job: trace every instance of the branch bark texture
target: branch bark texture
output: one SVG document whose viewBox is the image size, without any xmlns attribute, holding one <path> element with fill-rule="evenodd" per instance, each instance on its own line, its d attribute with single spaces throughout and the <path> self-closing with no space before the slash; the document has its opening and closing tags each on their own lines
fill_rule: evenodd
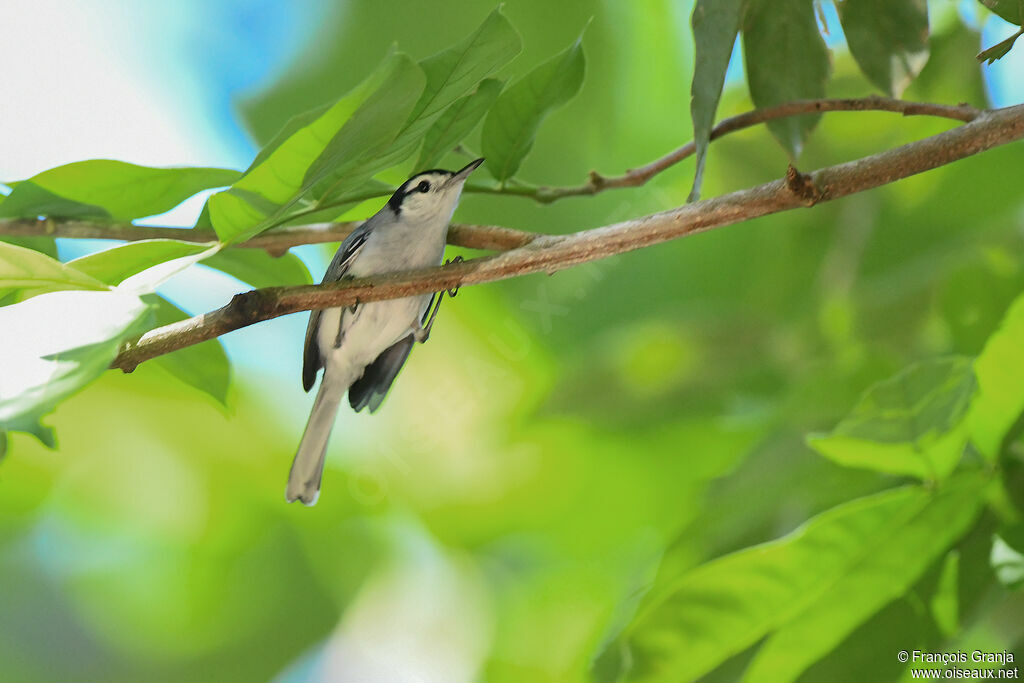
<svg viewBox="0 0 1024 683">
<path fill-rule="evenodd" d="M 149 332 L 123 350 L 111 365 L 129 372 L 144 360 L 210 339 L 257 322 L 305 310 L 342 306 L 432 292 L 540 272 L 553 273 L 565 268 L 777 212 L 804 207 L 872 189 L 935 168 L 1024 137 L 1024 105 L 992 111 L 963 110 L 965 125 L 894 149 L 804 175 L 791 168 L 784 179 L 628 221 L 559 236 L 526 234 L 523 243 L 505 252 L 446 266 L 315 286 L 265 288 L 236 295 L 229 304 L 217 310 Z"/>
</svg>

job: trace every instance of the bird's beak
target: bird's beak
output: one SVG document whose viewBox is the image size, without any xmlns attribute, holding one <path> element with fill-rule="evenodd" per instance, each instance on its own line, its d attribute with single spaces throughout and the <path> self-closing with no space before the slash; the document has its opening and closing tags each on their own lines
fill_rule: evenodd
<svg viewBox="0 0 1024 683">
<path fill-rule="evenodd" d="M 472 172 L 482 164 L 486 160 L 483 158 L 479 158 L 471 162 L 454 174 L 451 181 L 458 182 L 464 182 Z"/>
</svg>

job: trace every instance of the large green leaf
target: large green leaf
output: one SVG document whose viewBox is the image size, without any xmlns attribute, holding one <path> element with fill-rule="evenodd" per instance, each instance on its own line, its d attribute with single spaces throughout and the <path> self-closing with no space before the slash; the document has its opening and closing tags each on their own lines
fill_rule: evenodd
<svg viewBox="0 0 1024 683">
<path fill-rule="evenodd" d="M 332 200 L 343 197 L 370 179 L 372 175 L 392 165 L 399 138 L 406 129 L 411 111 L 424 91 L 426 78 L 421 68 L 404 55 L 397 55 L 393 61 L 394 67 L 385 81 L 365 101 L 328 144 L 307 170 L 303 183 L 316 200 Z"/>
<path fill-rule="evenodd" d="M 580 37 L 564 51 L 537 67 L 501 94 L 489 111 L 484 123 L 482 145 L 487 167 L 497 180 L 504 181 L 513 176 L 532 146 L 540 125 L 551 111 L 569 101 L 581 88 L 585 71 L 585 60 Z"/>
<path fill-rule="evenodd" d="M 425 79 L 421 69 L 404 54 L 391 54 L 368 78 L 310 122 L 299 128 L 283 141 L 258 164 L 254 165 L 229 191 L 215 194 L 208 202 L 210 220 L 222 242 L 242 241 L 286 219 L 290 212 L 314 208 L 314 189 L 319 188 L 321 197 L 330 189 L 341 191 L 340 185 L 357 187 L 381 169 L 376 161 L 393 142 L 423 90 Z"/>
<path fill-rule="evenodd" d="M 762 645 L 747 670 L 743 681 L 772 683 L 793 680 L 810 665 L 832 650 L 856 628 L 888 603 L 906 593 L 929 567 L 972 526 L 983 504 L 984 479 L 975 474 L 966 474 L 935 494 L 919 488 L 887 518 L 877 514 L 866 515 L 845 529 L 855 535 L 870 528 L 871 538 L 860 536 L 860 547 L 843 570 L 827 585 L 817 584 L 817 593 L 789 606 L 791 618 Z M 811 571 L 822 567 L 816 562 L 827 549 L 819 546 L 809 566 Z M 822 539 L 826 544 L 835 539 Z"/>
<path fill-rule="evenodd" d="M 156 265 L 175 259 L 198 254 L 210 249 L 210 245 L 206 244 L 167 239 L 154 239 L 125 243 L 72 260 L 67 265 L 109 285 L 117 285 L 126 279 Z"/>
<path fill-rule="evenodd" d="M 331 108 L 332 104 L 328 102 L 314 108 L 291 117 L 267 144 L 262 147 L 244 173 L 247 174 L 262 163 L 293 135 L 317 120 Z"/>
<path fill-rule="evenodd" d="M 691 89 L 691 115 L 693 123 L 696 152 L 696 164 L 694 182 L 688 201 L 695 201 L 699 198 L 707 150 L 714 118 L 724 83 L 725 76 L 741 21 L 744 0 L 697 0 L 691 20 L 695 44 L 695 59 L 694 74 Z"/>
<path fill-rule="evenodd" d="M 521 49 L 521 41 L 518 34 L 498 8 L 494 10 L 474 33 L 457 45 L 424 60 L 420 64 L 427 77 L 427 85 L 411 117 L 411 121 L 423 121 L 429 117 L 438 115 L 448 106 L 476 88 L 479 82 L 515 57 Z"/>
<path fill-rule="evenodd" d="M 1024 296 L 1020 296 L 1011 306 L 1005 316 L 1000 327 L 989 339 L 974 365 L 978 386 L 977 397 L 972 407 L 970 416 L 971 439 L 980 452 L 993 461 L 998 457 L 1004 438 L 1024 411 Z"/>
<path fill-rule="evenodd" d="M 228 249 L 220 252 L 205 260 L 203 265 L 219 270 L 257 288 L 277 286 L 312 284 L 312 279 L 304 263 L 296 256 L 290 252 L 274 258 L 264 251 L 256 249 Z"/>
<path fill-rule="evenodd" d="M 118 220 L 129 220 L 166 212 L 201 190 L 229 185 L 240 177 L 239 172 L 221 168 L 153 168 L 112 160 L 98 159 L 72 163 L 42 172 L 16 185 L 10 195 L 0 206 L 0 217 L 32 217 L 43 215 L 58 217 L 100 217 Z"/>
<path fill-rule="evenodd" d="M 521 50 L 521 42 L 517 32 L 497 8 L 489 15 L 477 30 L 457 45 L 421 61 L 419 65 L 427 79 L 422 92 L 404 125 L 392 143 L 373 163 L 377 171 L 388 168 L 408 158 L 420 144 L 427 131 L 449 106 L 475 89 L 480 81 L 510 61 Z M 364 182 L 366 178 L 352 177 L 347 172 L 333 172 L 328 181 L 321 181 L 313 190 L 314 197 L 320 202 L 340 203 Z"/>
<path fill-rule="evenodd" d="M 628 646 L 634 664 L 628 680 L 663 681 L 691 681 L 768 636 L 747 670 L 745 681 L 789 681 L 843 640 L 849 633 L 887 603 L 904 594 L 933 561 L 965 532 L 980 509 L 984 480 L 972 473 L 953 478 L 937 491 L 918 486 L 908 486 L 848 502 L 814 517 L 794 532 L 774 542 L 741 550 L 683 573 L 668 591 L 648 602 L 615 646 Z"/>
<path fill-rule="evenodd" d="M 456 46 L 416 64 L 403 54 L 392 54 L 362 84 L 330 106 L 292 119 L 261 153 L 240 181 L 227 191 L 212 196 L 208 204 L 210 220 L 223 242 L 239 241 L 304 214 L 309 214 L 357 200 L 373 175 L 400 162 L 412 154 L 431 125 L 451 103 L 473 91 L 480 80 L 508 62 L 520 49 L 519 37 L 501 13 L 495 9 L 472 35 Z"/>
<path fill-rule="evenodd" d="M 220 339 L 216 338 L 158 356 L 152 362 L 168 371 L 175 378 L 214 398 L 220 405 L 225 405 L 230 381 L 230 363 Z M 144 301 L 153 307 L 154 317 L 153 326 L 167 325 L 191 317 L 187 313 L 165 299 L 155 294 L 143 296 Z"/>
<path fill-rule="evenodd" d="M 0 308 L 0 329 L 17 332 L 7 336 L 0 360 L 0 431 L 15 430 L 37 432 L 32 426 L 38 424 L 38 419 L 63 400 L 100 375 L 116 355 L 122 341 L 139 330 L 148 317 L 148 306 L 136 295 L 115 291 L 65 291 L 43 294 L 23 302 Z"/>
<path fill-rule="evenodd" d="M 82 289 L 101 290 L 106 289 L 103 283 L 71 266 L 64 264 L 38 251 L 5 242 L 0 242 L 0 293 L 7 293 L 13 290 L 30 290 L 36 293 L 72 289 Z"/>
<path fill-rule="evenodd" d="M 175 259 L 198 255 L 209 250 L 209 245 L 167 240 L 145 240 L 121 245 L 73 260 L 69 264 L 110 285 L 118 285 L 128 278 Z M 153 362 L 162 367 L 179 380 L 209 395 L 221 404 L 225 404 L 230 377 L 229 362 L 219 338 L 156 357 Z M 170 324 L 190 317 L 187 313 L 157 294 L 146 294 L 140 298 L 153 310 L 153 327 Z"/>
<path fill-rule="evenodd" d="M 900 97 L 905 89 L 920 72 L 928 58 L 928 17 L 926 0 L 845 0 L 838 4 L 840 18 L 851 54 L 870 81 L 890 96 Z"/>
<path fill-rule="evenodd" d="M 502 83 L 495 79 L 486 79 L 480 83 L 475 92 L 462 98 L 451 104 L 426 132 L 416 168 L 421 170 L 433 166 L 448 152 L 466 137 L 480 121 L 493 104 L 502 88 Z"/>
<path fill-rule="evenodd" d="M 825 86 L 830 70 L 829 53 L 818 31 L 812 0 L 749 0 L 743 23 L 743 46 L 748 85 L 753 102 L 759 108 L 765 108 L 795 100 L 821 98 L 825 96 Z M 767 123 L 768 128 L 794 159 L 798 157 L 804 141 L 819 119 L 820 113 L 772 120 Z"/>
<path fill-rule="evenodd" d="M 952 357 L 918 363 L 889 379 L 872 386 L 849 415 L 829 434 L 810 436 L 807 443 L 818 452 L 842 465 L 872 469 L 891 474 L 904 474 L 926 479 L 940 479 L 949 475 L 959 461 L 969 436 L 966 417 L 976 386 L 970 358 Z"/>
<path fill-rule="evenodd" d="M 460 43 L 420 62 L 427 79 L 426 86 L 405 127 L 386 157 L 389 166 L 407 157 L 420 143 L 426 133 L 445 111 L 478 88 L 482 80 L 510 61 L 521 49 L 521 38 L 498 8 L 490 14 L 476 31 Z M 485 96 L 494 86 L 488 86 L 484 90 Z"/>
</svg>

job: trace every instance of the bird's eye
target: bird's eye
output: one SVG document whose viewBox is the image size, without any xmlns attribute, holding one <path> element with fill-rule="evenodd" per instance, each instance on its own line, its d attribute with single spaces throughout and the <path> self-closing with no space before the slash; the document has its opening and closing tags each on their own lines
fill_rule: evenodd
<svg viewBox="0 0 1024 683">
<path fill-rule="evenodd" d="M 424 180 L 419 183 L 416 187 L 416 190 L 420 192 L 425 193 L 430 190 L 430 183 Z"/>
</svg>

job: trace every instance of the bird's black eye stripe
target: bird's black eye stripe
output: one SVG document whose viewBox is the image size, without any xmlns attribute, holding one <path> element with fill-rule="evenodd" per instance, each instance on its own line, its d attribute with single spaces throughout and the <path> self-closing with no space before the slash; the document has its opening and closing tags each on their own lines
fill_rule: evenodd
<svg viewBox="0 0 1024 683">
<path fill-rule="evenodd" d="M 416 186 L 416 190 L 420 192 L 427 193 L 430 189 L 430 184 L 425 179 Z"/>
</svg>

